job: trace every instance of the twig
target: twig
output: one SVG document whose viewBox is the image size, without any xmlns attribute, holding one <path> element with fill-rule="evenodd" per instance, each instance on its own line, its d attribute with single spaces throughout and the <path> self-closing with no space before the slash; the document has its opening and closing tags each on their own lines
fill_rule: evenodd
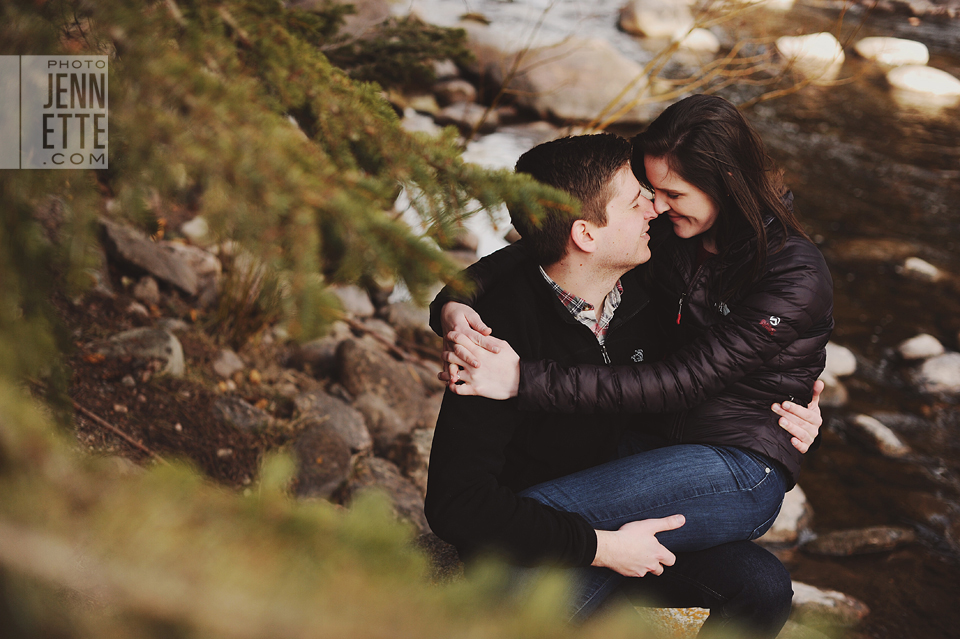
<svg viewBox="0 0 960 639">
<path fill-rule="evenodd" d="M 71 400 L 74 408 L 99 426 L 112 432 L 140 450 L 146 453 L 154 459 L 163 464 L 168 466 L 168 462 L 153 451 L 91 411 L 80 405 L 75 400 Z"/>
</svg>

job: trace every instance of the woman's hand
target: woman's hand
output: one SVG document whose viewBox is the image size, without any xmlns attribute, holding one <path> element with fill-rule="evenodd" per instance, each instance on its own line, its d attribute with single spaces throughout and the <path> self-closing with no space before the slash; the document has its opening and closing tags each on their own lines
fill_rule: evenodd
<svg viewBox="0 0 960 639">
<path fill-rule="evenodd" d="M 823 381 L 817 380 L 813 388 L 813 396 L 810 403 L 806 408 L 793 402 L 786 401 L 781 404 L 772 404 L 772 410 L 780 416 L 779 425 L 793 435 L 791 442 L 794 447 L 802 453 L 806 453 L 818 434 L 822 423 L 822 418 L 819 406 L 819 399 L 824 386 Z"/>
<path fill-rule="evenodd" d="M 456 302 L 447 302 L 442 307 L 440 317 L 442 332 L 446 336 L 452 332 L 456 332 L 465 335 L 477 345 L 492 350 L 495 354 L 499 349 L 486 339 L 493 331 L 484 324 L 479 314 L 470 306 Z M 447 368 L 438 374 L 438 378 L 452 384 L 459 380 L 459 369 L 457 365 L 448 364 Z M 455 344 L 446 337 L 443 341 L 443 349 L 444 355 L 449 352 L 455 352 Z M 461 358 L 466 360 L 469 356 L 462 348 L 460 352 Z M 480 364 L 474 360 L 473 366 L 476 367 Z"/>
<path fill-rule="evenodd" d="M 448 383 L 450 390 L 460 395 L 476 395 L 499 400 L 517 396 L 519 384 L 519 356 L 507 342 L 488 335 L 483 338 L 487 346 L 483 349 L 463 334 L 455 331 L 447 334 L 446 339 L 454 346 L 452 350 L 444 352 L 443 359 L 452 366 L 459 369 L 457 379 L 449 378 Z M 489 347 L 496 347 L 495 352 Z"/>
</svg>

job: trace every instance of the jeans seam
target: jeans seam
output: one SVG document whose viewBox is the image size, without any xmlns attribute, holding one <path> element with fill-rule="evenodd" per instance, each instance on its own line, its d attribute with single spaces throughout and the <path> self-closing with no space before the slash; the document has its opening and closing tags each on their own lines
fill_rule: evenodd
<svg viewBox="0 0 960 639">
<path fill-rule="evenodd" d="M 749 493 L 757 490 L 770 476 L 772 473 L 767 473 L 763 479 L 751 488 L 739 488 L 728 490 L 720 490 L 709 493 L 705 493 L 672 501 L 659 504 L 655 507 L 661 508 L 702 498 L 706 495 L 723 495 L 740 492 Z M 607 522 L 621 519 L 638 515 L 640 511 L 620 514 L 615 517 L 610 517 L 595 520 L 598 526 Z"/>
</svg>

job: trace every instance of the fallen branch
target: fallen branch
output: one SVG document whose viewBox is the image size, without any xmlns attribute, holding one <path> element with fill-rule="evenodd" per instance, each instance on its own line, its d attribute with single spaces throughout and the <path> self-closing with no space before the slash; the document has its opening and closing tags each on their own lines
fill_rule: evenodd
<svg viewBox="0 0 960 639">
<path fill-rule="evenodd" d="M 99 426 L 108 430 L 119 436 L 132 445 L 164 465 L 169 463 L 153 451 L 91 411 L 80 405 L 75 400 L 71 400 L 75 409 L 89 419 Z"/>
</svg>

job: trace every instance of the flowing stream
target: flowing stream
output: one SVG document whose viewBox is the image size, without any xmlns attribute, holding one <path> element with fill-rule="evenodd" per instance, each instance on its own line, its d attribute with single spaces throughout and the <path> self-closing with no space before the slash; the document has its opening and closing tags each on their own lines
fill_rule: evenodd
<svg viewBox="0 0 960 639">
<path fill-rule="evenodd" d="M 850 40 L 840 82 L 830 87 L 808 86 L 798 92 L 750 107 L 746 113 L 785 172 L 803 222 L 828 259 L 836 283 L 834 340 L 858 354 L 859 373 L 846 380 L 851 399 L 845 407 L 825 410 L 826 425 L 822 450 L 809 455 L 800 481 L 814 510 L 813 532 L 879 525 L 907 525 L 918 531 L 918 543 L 890 553 L 841 558 L 816 557 L 799 552 L 783 556 L 796 579 L 856 596 L 873 610 L 850 636 L 878 638 L 957 637 L 960 631 L 960 415 L 953 400 L 921 395 L 909 385 L 910 366 L 895 357 L 894 346 L 919 333 L 931 333 L 951 351 L 960 347 L 960 108 L 928 109 L 897 104 L 877 66 L 851 52 L 854 41 L 875 34 L 923 41 L 931 52 L 930 64 L 960 78 L 960 21 L 924 20 L 912 24 L 905 15 L 850 11 L 842 16 L 833 3 L 807 4 L 784 10 L 757 8 L 738 20 L 738 27 L 751 35 L 832 32 Z M 539 21 L 538 42 L 556 41 L 569 34 L 608 39 L 625 55 L 643 64 L 651 59 L 658 43 L 644 43 L 616 29 L 616 16 L 622 0 L 560 1 L 426 0 L 417 4 L 436 22 L 452 22 L 466 11 L 480 13 L 525 37 Z M 844 419 L 859 412 L 896 414 L 889 422 L 914 452 L 907 460 L 888 460 L 848 440 Z M 511 166 L 522 152 L 540 141 L 530 131 L 504 129 L 470 144 L 466 158 L 490 166 Z M 906 257 L 920 257 L 949 274 L 941 283 L 924 282 L 910 277 L 901 267 Z M 470 222 L 481 238 L 481 255 L 504 245 L 485 217 Z M 725 95 L 735 100 L 746 96 L 735 89 Z M 730 40 L 730 26 L 717 31 Z"/>
</svg>

